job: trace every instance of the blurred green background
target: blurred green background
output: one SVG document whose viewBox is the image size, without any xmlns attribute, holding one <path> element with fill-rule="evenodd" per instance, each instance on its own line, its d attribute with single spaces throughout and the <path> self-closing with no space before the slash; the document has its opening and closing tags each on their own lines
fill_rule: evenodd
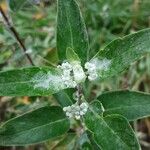
<svg viewBox="0 0 150 150">
<path fill-rule="evenodd" d="M 90 44 L 90 57 L 92 57 L 97 51 L 105 46 L 110 42 L 115 39 L 140 30 L 150 27 L 150 0 L 77 0 L 78 2 L 84 17 L 89 36 Z M 27 51 L 36 66 L 50 65 L 58 62 L 56 51 L 56 17 L 57 13 L 56 0 L 42 0 L 38 2 L 33 0 L 23 6 L 18 10 L 14 12 L 10 11 L 5 0 L 0 0 L 1 4 L 6 14 L 8 14 L 14 26 L 18 32 L 28 51 Z M 91 99 L 95 96 L 102 93 L 100 92 L 121 89 L 128 89 L 146 92 L 150 93 L 150 55 L 148 54 L 133 64 L 125 71 L 121 75 L 109 79 L 100 83 L 94 83 L 89 86 L 89 94 Z M 28 66 L 30 65 L 23 52 L 18 45 L 15 39 L 5 25 L 0 14 L 0 71 Z M 30 110 L 49 104 L 55 104 L 54 98 L 52 96 L 48 97 L 0 97 L 0 121 L 2 122 Z M 132 123 L 133 127 L 136 132 L 143 150 L 150 150 L 150 118 L 146 118 Z M 16 147 L 4 148 L 1 149 L 23 149 L 30 150 L 39 149 L 68 150 L 66 145 L 70 143 L 69 140 L 65 144 L 63 143 L 58 147 L 51 141 L 45 144 L 34 146 L 15 148 Z"/>
</svg>

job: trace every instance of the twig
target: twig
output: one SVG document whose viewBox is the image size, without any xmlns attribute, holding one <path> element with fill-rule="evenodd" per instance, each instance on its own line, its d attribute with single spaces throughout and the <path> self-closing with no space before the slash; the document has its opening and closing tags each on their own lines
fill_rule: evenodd
<svg viewBox="0 0 150 150">
<path fill-rule="evenodd" d="M 137 25 L 137 20 L 139 8 L 139 0 L 134 0 L 133 5 L 133 13 L 132 24 L 132 28 L 135 29 L 136 29 Z"/>
<path fill-rule="evenodd" d="M 0 11 L 4 20 L 5 23 L 8 28 L 13 34 L 15 38 L 19 44 L 20 46 L 23 50 L 27 58 L 32 65 L 34 65 L 34 64 L 31 58 L 26 52 L 27 50 L 25 46 L 19 36 L 19 35 L 14 27 L 13 27 L 8 18 L 5 14 L 5 13 L 0 5 Z"/>
<path fill-rule="evenodd" d="M 150 144 L 148 142 L 140 140 L 140 144 L 145 147 L 148 148 L 150 148 Z"/>
<path fill-rule="evenodd" d="M 79 97 L 78 98 L 78 104 L 80 105 L 82 102 L 81 97 L 82 99 L 82 91 L 83 93 L 81 85 L 77 85 L 77 92 Z"/>
<path fill-rule="evenodd" d="M 150 122 L 149 118 L 146 118 L 145 121 L 148 131 L 149 136 L 150 134 Z"/>
</svg>

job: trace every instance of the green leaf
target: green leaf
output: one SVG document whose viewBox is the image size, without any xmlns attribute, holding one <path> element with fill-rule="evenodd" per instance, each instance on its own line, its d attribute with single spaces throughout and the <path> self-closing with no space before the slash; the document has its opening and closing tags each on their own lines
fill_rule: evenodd
<svg viewBox="0 0 150 150">
<path fill-rule="evenodd" d="M 69 95 L 64 91 L 61 91 L 55 94 L 54 95 L 54 96 L 59 104 L 63 107 L 69 106 L 73 104 L 73 102 Z"/>
<path fill-rule="evenodd" d="M 16 11 L 20 9 L 27 1 L 28 0 L 8 0 L 9 4 L 10 7 L 12 11 Z"/>
<path fill-rule="evenodd" d="M 91 102 L 89 106 L 90 110 L 96 114 L 97 115 L 103 116 L 103 112 L 104 110 L 102 104 L 102 103 L 97 100 L 95 100 Z M 88 137 L 86 138 L 89 138 L 90 142 L 92 145 L 91 150 L 100 150 L 99 146 L 97 144 L 93 138 L 93 134 L 91 133 L 91 129 L 90 131 L 86 131 Z"/>
<path fill-rule="evenodd" d="M 93 135 L 93 138 L 95 142 L 96 142 L 100 149 L 108 150 L 112 150 L 112 148 L 118 150 L 139 150 L 140 148 L 140 147 L 132 129 L 129 124 L 127 120 L 123 117 L 119 115 L 114 115 L 108 116 L 104 118 L 98 115 L 94 110 L 95 109 L 89 109 L 84 118 L 84 121 L 87 128 Z"/>
<path fill-rule="evenodd" d="M 104 109 L 102 103 L 97 100 L 95 100 L 91 102 L 89 108 L 90 106 L 90 109 L 98 115 L 103 115 Z"/>
<path fill-rule="evenodd" d="M 47 65 L 56 65 L 60 62 L 59 61 L 57 50 L 56 48 L 51 48 L 53 49 L 49 49 L 45 57 L 44 58 L 43 63 Z M 46 58 L 46 62 L 45 60 Z"/>
<path fill-rule="evenodd" d="M 59 136 L 65 133 L 69 130 L 69 125 L 70 127 L 69 121 L 65 116 L 65 115 L 60 107 L 55 106 L 49 107 L 51 106 L 48 106 L 32 111 L 23 115 L 10 120 L 0 127 L 0 145 L 3 146 L 8 146 L 17 145 L 15 146 L 24 145 L 28 145 L 45 141 L 46 140 Z"/>
<path fill-rule="evenodd" d="M 63 140 L 58 143 L 54 148 L 54 150 L 74 150 L 75 145 L 76 143 L 77 135 L 72 133 L 73 134 L 69 133 L 71 134 L 67 134 L 63 139 Z"/>
<path fill-rule="evenodd" d="M 88 46 L 88 37 L 85 25 L 78 6 L 75 0 L 58 0 L 58 8 L 57 27 L 57 46 L 59 57 L 62 60 L 66 59 L 65 54 L 66 56 L 66 49 L 69 47 L 73 49 L 82 60 L 80 61 L 84 62 L 87 60 Z"/>
<path fill-rule="evenodd" d="M 101 150 L 99 146 L 95 141 L 93 138 L 93 136 L 92 132 L 91 132 L 87 130 L 88 131 L 86 131 L 89 139 L 91 143 L 93 149 L 90 150 Z"/>
<path fill-rule="evenodd" d="M 150 116 L 150 94 L 141 93 L 137 92 L 127 91 L 116 91 L 112 92 L 107 92 L 99 96 L 98 99 L 99 100 L 101 101 L 103 105 L 105 110 L 104 115 L 114 114 L 118 114 L 122 115 L 128 119 L 129 120 L 137 120 L 137 119 L 145 117 Z"/>
<path fill-rule="evenodd" d="M 0 72 L 0 96 L 41 96 L 50 95 L 54 93 L 58 92 L 61 90 L 66 89 L 66 85 L 62 82 L 61 73 L 62 72 L 58 69 L 47 67 L 32 67 L 30 68 L 25 68 L 21 69 L 13 70 L 8 71 Z"/>
<path fill-rule="evenodd" d="M 69 62 L 73 62 L 76 61 L 80 62 L 80 58 L 78 56 L 74 51 L 72 48 L 67 48 L 66 53 L 66 57 Z"/>
<path fill-rule="evenodd" d="M 62 136 L 60 136 L 51 140 L 47 141 L 46 144 L 47 149 L 50 149 L 48 148 L 55 150 L 74 150 L 74 148 L 76 145 L 76 141 L 77 137 L 76 133 L 68 133 Z"/>
<path fill-rule="evenodd" d="M 81 150 L 94 150 L 93 143 L 91 145 L 91 141 L 90 141 L 86 132 L 85 132 L 81 135 L 80 136 L 77 141 L 78 148 L 79 146 Z"/>
<path fill-rule="evenodd" d="M 145 54 L 149 52 L 150 52 L 150 28 L 149 28 L 130 35 L 123 37 L 125 38 L 115 40 L 106 46 L 104 49 L 99 51 L 96 55 L 96 56 L 90 61 L 96 65 L 97 72 L 99 76 L 99 79 L 102 80 L 109 77 L 116 75 L 126 69 L 132 63 L 139 59 Z"/>
</svg>

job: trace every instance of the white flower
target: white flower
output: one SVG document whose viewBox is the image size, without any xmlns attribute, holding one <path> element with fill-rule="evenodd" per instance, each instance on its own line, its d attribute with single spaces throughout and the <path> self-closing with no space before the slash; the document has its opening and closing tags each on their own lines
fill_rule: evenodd
<svg viewBox="0 0 150 150">
<path fill-rule="evenodd" d="M 80 113 L 81 112 L 77 111 L 76 110 L 75 115 L 80 115 Z"/>
<path fill-rule="evenodd" d="M 71 79 L 71 71 L 69 70 L 63 70 L 63 76 L 66 77 L 70 77 Z"/>
<path fill-rule="evenodd" d="M 89 73 L 88 79 L 91 81 L 96 80 L 98 76 L 98 74 L 94 72 L 93 73 Z"/>
<path fill-rule="evenodd" d="M 86 62 L 85 65 L 85 69 L 90 70 L 91 71 L 96 69 L 96 66 L 93 64 L 89 62 Z"/>
<path fill-rule="evenodd" d="M 80 120 L 80 115 L 77 115 L 74 117 L 78 120 Z"/>
<path fill-rule="evenodd" d="M 79 112 L 80 110 L 80 105 L 79 107 L 78 105 L 74 107 L 75 112 Z"/>
<path fill-rule="evenodd" d="M 88 108 L 87 102 L 86 104 L 85 102 L 81 104 L 80 107 L 82 109 Z"/>
<path fill-rule="evenodd" d="M 71 86 L 75 88 L 77 85 L 77 84 L 74 80 L 71 84 Z"/>
<path fill-rule="evenodd" d="M 64 106 L 63 111 L 67 111 L 67 109 L 69 108 L 65 107 Z"/>
<path fill-rule="evenodd" d="M 80 111 L 80 115 L 83 116 L 85 113 L 82 111 Z"/>
<path fill-rule="evenodd" d="M 61 67 L 64 71 L 65 70 L 71 71 L 72 69 L 72 67 L 70 63 L 66 62 L 64 63 L 62 63 Z"/>
<path fill-rule="evenodd" d="M 67 112 L 66 111 L 66 116 L 70 117 L 71 113 Z"/>
<path fill-rule="evenodd" d="M 71 118 L 74 116 L 70 113 L 68 117 Z"/>
</svg>

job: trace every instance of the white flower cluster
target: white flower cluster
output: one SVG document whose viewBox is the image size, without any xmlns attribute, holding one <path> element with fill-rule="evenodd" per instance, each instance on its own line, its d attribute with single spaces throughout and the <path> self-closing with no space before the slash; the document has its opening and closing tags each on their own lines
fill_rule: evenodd
<svg viewBox="0 0 150 150">
<path fill-rule="evenodd" d="M 87 69 L 88 79 L 91 81 L 97 79 L 98 75 L 96 69 L 96 65 L 94 63 L 86 62 L 85 65 L 85 69 Z"/>
<path fill-rule="evenodd" d="M 73 79 L 72 75 L 71 74 L 73 70 L 72 65 L 67 62 L 63 63 L 61 64 L 63 65 L 59 65 L 58 68 L 60 68 L 63 72 L 62 76 L 62 80 L 66 86 L 67 87 L 76 87 L 77 85 L 77 84 Z"/>
<path fill-rule="evenodd" d="M 81 63 L 74 61 L 76 62 L 74 62 L 71 64 L 67 62 L 62 63 L 62 65 L 59 65 L 58 68 L 59 68 L 63 71 L 62 78 L 63 83 L 68 87 L 76 87 L 78 83 L 79 83 L 85 80 L 86 76 L 81 65 L 79 64 Z"/>
<path fill-rule="evenodd" d="M 77 84 L 85 81 L 86 77 L 85 73 L 80 63 L 81 62 L 75 61 L 71 63 L 71 64 L 67 62 L 62 63 L 62 65 L 60 65 L 57 67 L 61 69 L 63 73 L 62 74 L 62 81 L 65 85 L 67 88 L 72 87 L 73 87 L 73 88 L 77 86 Z M 96 66 L 95 64 L 90 62 L 86 62 L 85 65 L 85 69 L 87 69 L 87 74 L 88 78 L 90 81 L 95 80 L 98 76 Z"/>
<path fill-rule="evenodd" d="M 76 103 L 70 106 L 62 108 L 64 109 L 62 110 L 66 112 L 66 116 L 68 116 L 70 118 L 74 118 L 78 120 L 82 117 L 80 116 L 82 116 L 87 112 L 88 108 L 88 104 L 84 102 L 85 103 L 83 103 L 80 105 L 79 105 Z"/>
</svg>

